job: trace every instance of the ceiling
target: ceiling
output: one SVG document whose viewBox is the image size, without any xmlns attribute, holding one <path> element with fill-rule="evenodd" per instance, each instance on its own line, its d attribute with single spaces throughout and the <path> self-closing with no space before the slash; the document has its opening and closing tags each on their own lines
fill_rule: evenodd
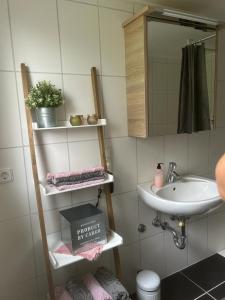
<svg viewBox="0 0 225 300">
<path fill-rule="evenodd" d="M 225 0 L 154 0 L 148 1 L 140 0 L 140 2 L 150 2 L 148 3 L 163 5 L 172 8 L 184 10 L 197 14 L 218 20 L 223 21 L 225 21 Z"/>
</svg>

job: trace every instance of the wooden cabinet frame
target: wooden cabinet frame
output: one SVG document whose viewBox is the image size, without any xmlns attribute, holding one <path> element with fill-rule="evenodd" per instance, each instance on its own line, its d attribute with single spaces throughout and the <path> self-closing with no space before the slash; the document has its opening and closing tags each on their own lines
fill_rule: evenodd
<svg viewBox="0 0 225 300">
<path fill-rule="evenodd" d="M 148 125 L 149 121 L 148 112 L 148 101 L 149 95 L 147 82 L 149 77 L 148 70 L 147 45 L 147 17 L 157 9 L 154 7 L 146 6 L 142 11 L 131 18 L 123 24 L 124 29 L 125 45 L 126 76 L 127 107 L 128 123 L 128 135 L 132 137 L 140 137 L 144 138 L 148 137 Z"/>
</svg>

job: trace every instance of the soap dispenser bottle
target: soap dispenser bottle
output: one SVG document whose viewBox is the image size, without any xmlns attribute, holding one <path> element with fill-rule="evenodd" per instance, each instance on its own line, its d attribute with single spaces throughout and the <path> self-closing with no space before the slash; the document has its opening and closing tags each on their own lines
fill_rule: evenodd
<svg viewBox="0 0 225 300">
<path fill-rule="evenodd" d="M 160 188 L 163 187 L 164 183 L 164 175 L 161 165 L 164 163 L 158 163 L 157 166 L 155 173 L 154 180 L 154 185 L 156 188 Z"/>
</svg>

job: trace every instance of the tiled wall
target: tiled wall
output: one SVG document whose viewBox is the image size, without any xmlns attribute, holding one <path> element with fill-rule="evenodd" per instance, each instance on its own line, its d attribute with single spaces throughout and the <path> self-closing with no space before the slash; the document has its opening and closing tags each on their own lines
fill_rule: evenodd
<svg viewBox="0 0 225 300">
<path fill-rule="evenodd" d="M 130 291 L 134 291 L 136 270 L 143 268 L 155 269 L 162 277 L 216 251 L 225 247 L 224 229 L 225 225 L 225 212 L 222 207 L 211 215 L 193 219 L 188 228 L 188 247 L 182 251 L 175 248 L 170 236 L 150 226 L 154 212 L 137 199 L 136 183 L 152 180 L 157 161 L 168 163 L 173 160 L 177 162 L 180 172 L 213 176 L 216 161 L 225 149 L 225 103 L 224 99 L 225 91 L 225 58 L 224 53 L 225 45 L 224 32 L 221 33 L 220 42 L 218 78 L 218 124 L 220 128 L 215 131 L 190 135 L 170 136 L 149 138 L 145 140 L 127 137 L 125 81 L 124 45 L 121 23 L 133 14 L 141 5 L 119 0 L 85 0 L 79 1 L 57 0 L 0 0 L 0 104 L 0 168 L 12 168 L 14 172 L 14 182 L 0 185 L 0 299 L 9 300 L 45 300 L 46 282 L 32 177 L 21 85 L 20 63 L 24 62 L 30 66 L 32 83 L 45 79 L 50 80 L 63 89 L 66 101 L 64 106 L 58 112 L 59 119 L 65 119 L 72 113 L 87 113 L 93 111 L 93 107 L 90 77 L 90 66 L 97 66 L 104 100 L 104 110 L 109 123 L 106 133 L 108 146 L 111 150 L 112 168 L 116 178 L 113 203 L 118 231 L 124 236 L 125 244 L 120 249 L 125 281 Z M 89 166 L 99 162 L 96 134 L 93 130 L 79 131 L 62 131 L 58 132 L 37 134 L 36 140 L 40 177 L 43 178 L 48 170 L 59 171 Z M 95 189 L 43 199 L 48 234 L 59 230 L 58 209 L 90 201 L 96 201 L 97 191 Z M 111 268 L 111 254 L 107 251 L 96 264 L 82 263 L 70 266 L 54 273 L 56 283 L 62 283 L 73 274 L 79 274 L 103 264 Z M 139 223 L 147 224 L 147 231 L 141 235 L 136 231 Z M 102 207 L 106 206 L 102 200 Z"/>
</svg>

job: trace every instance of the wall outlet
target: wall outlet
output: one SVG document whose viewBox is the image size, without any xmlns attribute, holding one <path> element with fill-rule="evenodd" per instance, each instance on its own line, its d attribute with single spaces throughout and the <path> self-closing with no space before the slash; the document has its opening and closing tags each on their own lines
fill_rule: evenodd
<svg viewBox="0 0 225 300">
<path fill-rule="evenodd" d="M 13 170 L 11 169 L 0 169 L 0 183 L 8 183 L 13 181 Z"/>
</svg>

